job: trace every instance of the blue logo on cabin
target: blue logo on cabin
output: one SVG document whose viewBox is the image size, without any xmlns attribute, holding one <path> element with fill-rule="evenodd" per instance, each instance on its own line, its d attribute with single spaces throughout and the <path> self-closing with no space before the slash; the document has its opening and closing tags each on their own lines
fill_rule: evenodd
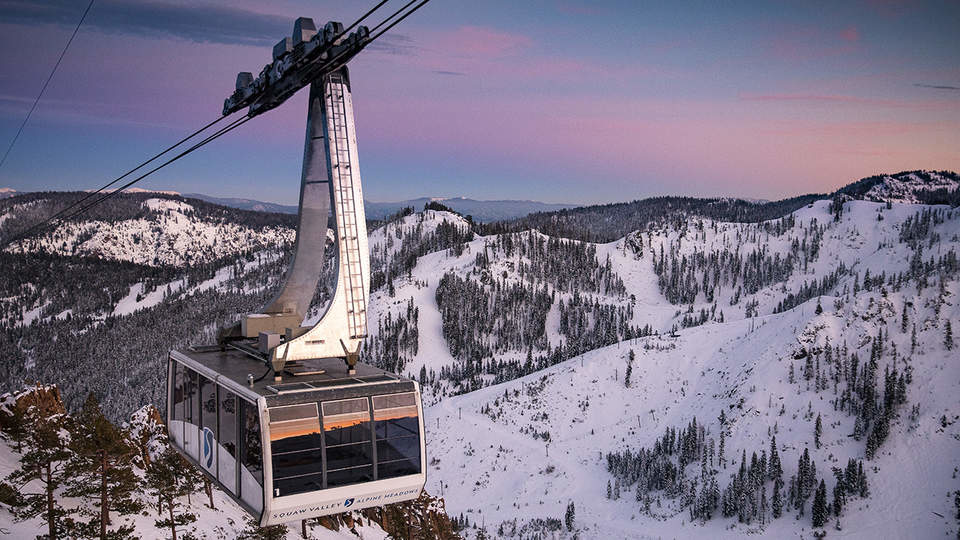
<svg viewBox="0 0 960 540">
<path fill-rule="evenodd" d="M 345 500 L 344 505 L 345 509 L 347 507 L 353 506 L 351 505 L 353 504 L 355 499 L 353 498 L 349 498 Z"/>
<path fill-rule="evenodd" d="M 204 426 L 202 433 L 202 457 L 201 462 L 205 468 L 212 468 L 214 456 L 214 433 L 208 428 Z"/>
</svg>

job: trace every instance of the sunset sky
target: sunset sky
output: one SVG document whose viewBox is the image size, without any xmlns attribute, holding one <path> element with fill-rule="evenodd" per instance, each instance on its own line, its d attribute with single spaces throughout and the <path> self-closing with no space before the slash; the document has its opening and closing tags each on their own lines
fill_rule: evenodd
<svg viewBox="0 0 960 540">
<path fill-rule="evenodd" d="M 841 2 L 624 2 L 434 0 L 350 63 L 364 189 L 368 200 L 389 201 L 425 196 L 464 196 L 479 199 L 531 199 L 549 202 L 590 203 L 620 201 L 656 195 L 733 196 L 774 199 L 803 193 L 828 191 L 867 175 L 911 169 L 960 169 L 960 2 L 903 2 L 896 0 Z M 219 115 L 239 70 L 257 73 L 270 58 L 272 45 L 290 32 L 296 16 L 351 22 L 375 1 L 194 2 L 97 0 L 0 175 L 0 186 L 25 191 L 95 188 Z M 141 187 L 295 203 L 299 189 L 307 93 L 305 89 L 280 108 L 257 119 L 143 182 Z M 0 153 L 4 152 L 85 8 L 87 0 L 0 1 Z M 401 7 L 403 0 L 391 0 L 382 11 Z"/>
</svg>

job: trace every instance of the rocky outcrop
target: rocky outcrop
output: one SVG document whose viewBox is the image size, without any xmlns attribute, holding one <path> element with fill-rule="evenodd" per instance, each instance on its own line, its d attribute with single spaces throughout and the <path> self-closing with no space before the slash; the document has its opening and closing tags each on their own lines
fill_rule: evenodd
<svg viewBox="0 0 960 540">
<path fill-rule="evenodd" d="M 9 433 L 22 429 L 31 416 L 48 417 L 66 413 L 60 392 L 56 385 L 36 385 L 17 392 L 7 393 L 0 396 L 0 430 Z"/>
</svg>

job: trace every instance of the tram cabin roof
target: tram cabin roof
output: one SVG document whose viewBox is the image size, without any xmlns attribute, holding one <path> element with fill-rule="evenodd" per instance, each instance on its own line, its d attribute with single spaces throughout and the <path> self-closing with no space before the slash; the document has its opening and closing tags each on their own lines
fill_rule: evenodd
<svg viewBox="0 0 960 540">
<path fill-rule="evenodd" d="M 281 383 L 275 382 L 272 371 L 267 373 L 269 363 L 249 352 L 230 347 L 223 350 L 218 346 L 202 346 L 170 352 L 175 360 L 190 360 L 189 364 L 196 364 L 196 369 L 222 386 L 232 387 L 236 391 L 251 398 L 265 396 L 270 405 L 300 401 L 295 398 L 316 399 L 316 394 L 322 392 L 325 399 L 341 399 L 374 393 L 381 394 L 414 390 L 413 381 L 364 363 L 357 363 L 355 375 L 348 374 L 345 362 L 340 358 L 324 358 L 304 360 L 286 364 Z M 264 376 L 251 387 L 249 383 L 250 374 L 254 380 Z"/>
</svg>

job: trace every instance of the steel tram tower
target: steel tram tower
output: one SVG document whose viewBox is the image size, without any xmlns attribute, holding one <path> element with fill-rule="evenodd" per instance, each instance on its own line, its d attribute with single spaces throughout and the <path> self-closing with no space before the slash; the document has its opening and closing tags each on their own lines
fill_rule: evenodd
<svg viewBox="0 0 960 540">
<path fill-rule="evenodd" d="M 369 254 L 349 74 L 345 63 L 369 42 L 369 32 L 362 26 L 347 38 L 333 41 L 344 30 L 339 23 L 329 22 L 322 33 L 318 33 L 311 19 L 301 18 L 296 21 L 292 38 L 284 38 L 274 48 L 274 60 L 255 82 L 249 73 L 238 74 L 236 93 L 225 101 L 224 112 L 229 113 L 249 102 L 252 114 L 259 114 L 276 106 L 309 81 L 310 91 L 304 149 L 295 254 L 282 289 L 260 312 L 246 315 L 239 324 L 221 333 L 221 342 L 237 338 L 260 338 L 260 352 L 269 352 L 276 378 L 284 371 L 287 362 L 314 358 L 343 357 L 353 374 L 361 343 L 367 332 L 366 314 L 370 280 Z M 323 271 L 329 214 L 332 209 L 337 251 L 337 279 L 332 299 L 319 322 L 311 328 L 301 327 Z M 318 48 L 326 39 L 330 50 L 317 54 Z"/>
<path fill-rule="evenodd" d="M 247 119 L 275 108 L 304 86 L 310 86 L 295 252 L 281 291 L 258 312 L 244 315 L 239 322 L 220 331 L 217 344 L 170 351 L 167 373 L 167 425 L 171 444 L 264 526 L 418 498 L 425 483 L 426 455 L 419 383 L 356 361 L 366 332 L 370 274 L 368 244 L 350 82 L 346 63 L 366 46 L 429 0 L 411 8 L 412 1 L 379 24 L 387 28 L 372 36 L 364 25 L 348 35 L 341 23 L 329 22 L 319 32 L 310 18 L 297 19 L 292 36 L 283 38 L 273 49 L 273 59 L 256 78 L 246 71 L 237 76 L 236 89 L 224 104 L 224 117 L 248 106 Z M 336 246 L 336 288 L 318 324 L 302 327 L 322 273 L 331 212 Z M 272 370 L 273 380 L 263 380 Z"/>
</svg>

